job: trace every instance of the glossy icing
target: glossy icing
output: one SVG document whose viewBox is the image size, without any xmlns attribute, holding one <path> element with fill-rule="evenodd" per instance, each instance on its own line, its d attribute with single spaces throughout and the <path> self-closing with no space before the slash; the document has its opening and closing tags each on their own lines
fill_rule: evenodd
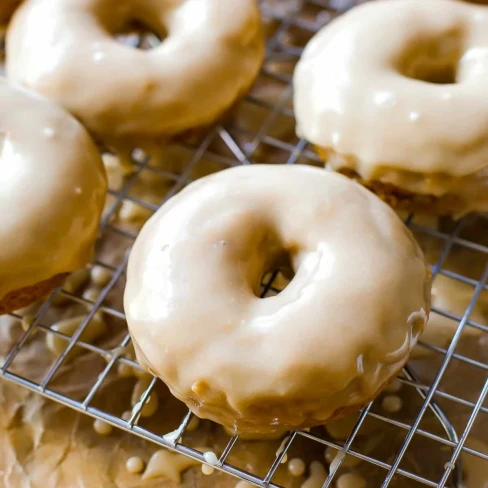
<svg viewBox="0 0 488 488">
<path fill-rule="evenodd" d="M 389 207 L 362 187 L 340 175 L 307 166 L 260 165 L 234 168 L 197 180 L 162 207 L 142 229 L 130 256 L 124 302 L 127 319 L 140 364 L 160 376 L 178 398 L 184 400 L 199 417 L 209 418 L 241 432 L 267 433 L 320 424 L 352 407 L 359 407 L 376 394 L 404 364 L 428 317 L 431 278 L 422 253 L 410 233 Z M 264 273 L 280 267 L 291 268 L 297 273 L 288 286 L 277 296 L 259 299 L 259 284 Z"/>
<path fill-rule="evenodd" d="M 330 23 L 311 40 L 297 66 L 294 77 L 297 133 L 315 145 L 331 152 L 331 168 L 353 168 L 364 180 L 378 179 L 417 193 L 426 193 L 439 196 L 449 193 L 481 199 L 486 193 L 488 156 L 488 8 L 450 0 L 396 0 L 393 8 L 391 1 L 379 0 L 355 8 Z M 484 197 L 483 206 L 488 209 L 488 200 Z"/>
<path fill-rule="evenodd" d="M 254 0 L 223 2 L 219 0 L 33 0 L 21 7 L 8 31 L 7 54 L 7 73 L 10 78 L 36 90 L 60 103 L 77 117 L 98 137 L 109 143 L 127 141 L 127 137 L 139 138 L 178 134 L 189 129 L 212 123 L 248 89 L 258 73 L 264 54 L 264 44 L 258 8 Z M 151 51 L 132 48 L 117 41 L 114 37 L 135 20 L 149 26 L 165 40 Z"/>
<path fill-rule="evenodd" d="M 0 242 L 0 299 L 10 292 L 40 282 L 61 273 L 72 271 L 86 264 L 91 255 L 106 192 L 106 177 L 97 148 L 81 124 L 54 103 L 0 78 L 0 207 L 1 211 Z"/>
</svg>

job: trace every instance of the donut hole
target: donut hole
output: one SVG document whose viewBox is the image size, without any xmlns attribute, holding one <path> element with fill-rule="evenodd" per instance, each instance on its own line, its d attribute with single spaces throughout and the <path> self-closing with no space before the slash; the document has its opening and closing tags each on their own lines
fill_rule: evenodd
<svg viewBox="0 0 488 488">
<path fill-rule="evenodd" d="M 461 30 L 455 29 L 438 38 L 432 39 L 419 39 L 415 44 L 411 45 L 407 51 L 401 55 L 399 62 L 399 71 L 405 76 L 412 79 L 428 83 L 437 84 L 455 84 L 458 80 L 459 63 L 463 53 L 463 36 Z"/>
<path fill-rule="evenodd" d="M 256 295 L 260 298 L 266 298 L 280 294 L 288 285 L 291 282 L 295 275 L 295 272 L 291 269 L 282 269 L 277 269 L 264 273 L 261 282 L 260 293 Z"/>
<path fill-rule="evenodd" d="M 284 251 L 274 259 L 272 264 L 267 266 L 261 277 L 260 285 L 256 294 L 259 298 L 266 298 L 278 295 L 284 290 L 293 279 L 295 275 L 295 272 L 292 265 L 292 257 L 291 252 Z"/>
<path fill-rule="evenodd" d="M 156 48 L 164 41 L 168 35 L 167 31 L 163 27 L 156 28 L 152 26 L 147 22 L 139 19 L 128 19 L 113 35 L 115 39 L 122 44 L 136 49 L 149 50 Z"/>
</svg>

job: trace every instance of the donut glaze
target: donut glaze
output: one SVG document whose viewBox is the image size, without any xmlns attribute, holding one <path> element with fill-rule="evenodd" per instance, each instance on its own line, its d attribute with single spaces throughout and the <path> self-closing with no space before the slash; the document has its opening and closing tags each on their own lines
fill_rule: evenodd
<svg viewBox="0 0 488 488">
<path fill-rule="evenodd" d="M 86 264 L 91 256 L 100 216 L 104 203 L 107 183 L 104 168 L 96 146 L 80 123 L 54 103 L 24 89 L 11 84 L 4 79 L 0 79 L 0 210 L 0 313 L 11 311 L 2 307 L 2 300 L 9 296 L 12 303 L 12 293 L 30 287 L 29 294 L 36 285 L 47 292 L 43 283 L 58 275 L 72 271 Z"/>
<path fill-rule="evenodd" d="M 321 424 L 369 402 L 404 365 L 425 324 L 429 312 L 430 274 L 417 243 L 392 210 L 366 189 L 340 175 L 307 166 L 261 165 L 232 168 L 196 181 L 163 206 L 145 226 L 136 241 L 130 257 L 124 303 L 128 323 L 140 364 L 167 382 L 174 395 L 185 402 L 196 415 L 219 422 L 239 433 L 266 434 Z M 296 274 L 280 295 L 259 299 L 261 276 L 280 267 Z"/>
<path fill-rule="evenodd" d="M 221 1 L 214 0 L 31 0 L 22 6 L 9 27 L 7 41 L 7 71 L 8 77 L 57 101 L 83 122 L 91 132 L 104 141 L 118 139 L 173 135 L 214 122 L 241 96 L 248 90 L 258 73 L 264 55 L 264 45 L 258 8 L 254 0 Z M 116 41 L 115 36 L 134 21 L 140 21 L 165 40 L 151 51 L 133 48 Z"/>
<path fill-rule="evenodd" d="M 357 7 L 330 23 L 309 42 L 295 71 L 294 80 L 297 133 L 326 153 L 328 168 L 353 170 L 364 182 L 376 180 L 417 194 L 459 198 L 461 214 L 473 210 L 488 210 L 488 82 L 488 8 L 450 0 L 396 0 L 393 6 L 390 1 L 378 0 Z"/>
</svg>

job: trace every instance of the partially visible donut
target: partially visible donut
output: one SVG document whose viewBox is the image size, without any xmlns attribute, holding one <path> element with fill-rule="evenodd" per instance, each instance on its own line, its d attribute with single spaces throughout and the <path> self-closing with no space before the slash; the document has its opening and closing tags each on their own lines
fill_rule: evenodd
<svg viewBox="0 0 488 488">
<path fill-rule="evenodd" d="M 321 424 L 367 404 L 401 370 L 424 327 L 430 308 L 430 272 L 411 233 L 390 208 L 366 189 L 342 176 L 309 166 L 259 165 L 233 168 L 198 180 L 168 202 L 145 225 L 135 243 L 129 261 L 124 306 L 137 357 L 141 365 L 163 379 L 174 394 L 198 416 L 214 420 L 241 434 L 268 434 Z M 296 275 L 279 295 L 262 299 L 258 297 L 262 275 L 278 268 Z"/>
<path fill-rule="evenodd" d="M 448 215 L 461 215 L 471 211 L 488 211 L 488 205 L 488 36 L 488 8 L 451 0 L 395 0 L 379 0 L 361 5 L 334 20 L 317 34 L 306 47 L 294 74 L 295 106 L 298 134 L 313 144 L 329 168 L 340 171 L 358 180 L 391 204 L 401 209 Z"/>
<path fill-rule="evenodd" d="M 250 87 L 257 75 L 263 59 L 264 45 L 259 12 L 255 0 L 222 1 L 218 0 L 30 0 L 22 6 L 9 27 L 7 39 L 7 73 L 9 78 L 35 90 L 60 103 L 80 120 L 92 133 L 105 142 L 140 142 L 143 138 L 179 135 L 188 130 L 211 124 L 222 116 Z M 150 50 L 132 48 L 117 41 L 114 37 L 134 21 L 142 23 L 164 40 L 160 45 Z"/>
<path fill-rule="evenodd" d="M 100 216 L 104 203 L 107 183 L 104 169 L 98 150 L 81 124 L 54 103 L 24 89 L 12 85 L 4 79 L 0 79 L 0 288 L 0 315 L 24 307 L 61 284 L 66 274 L 86 264 L 91 256 Z"/>
</svg>

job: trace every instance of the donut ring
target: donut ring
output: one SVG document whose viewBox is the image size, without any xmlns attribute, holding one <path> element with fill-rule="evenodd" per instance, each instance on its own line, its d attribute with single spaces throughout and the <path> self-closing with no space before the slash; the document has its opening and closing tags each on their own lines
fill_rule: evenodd
<svg viewBox="0 0 488 488">
<path fill-rule="evenodd" d="M 473 210 L 488 211 L 486 186 L 488 170 L 488 33 L 488 8 L 450 0 L 396 0 L 393 9 L 390 1 L 378 0 L 354 8 L 325 27 L 309 42 L 294 74 L 295 106 L 298 134 L 314 144 L 329 168 L 341 171 L 359 180 L 387 201 L 401 208 L 438 214 L 463 214 Z"/>
<path fill-rule="evenodd" d="M 214 420 L 239 433 L 267 434 L 322 424 L 370 401 L 400 371 L 424 326 L 429 312 L 430 274 L 417 243 L 395 213 L 372 193 L 342 176 L 309 166 L 261 165 L 232 168 L 196 181 L 162 207 L 145 226 L 134 244 L 129 262 L 124 303 L 129 328 L 140 364 L 164 380 L 174 395 L 186 403 L 196 415 Z M 287 287 L 277 296 L 259 299 L 259 285 L 263 274 L 278 268 L 293 270 L 296 274 Z"/>
<path fill-rule="evenodd" d="M 20 8 L 8 31 L 6 65 L 8 77 L 57 101 L 78 118 L 95 134 L 104 140 L 176 135 L 188 130 L 213 123 L 240 97 L 247 91 L 257 75 L 263 58 L 264 48 L 259 12 L 254 0 L 223 2 L 219 0 L 57 0 L 32 0 Z M 139 21 L 153 29 L 164 41 L 152 50 L 135 49 L 116 41 L 113 36 L 120 32 L 132 21 Z"/>
<path fill-rule="evenodd" d="M 1 214 L 0 237 L 0 314 L 12 312 L 43 296 L 61 284 L 67 273 L 84 266 L 91 257 L 92 249 L 105 199 L 107 185 L 105 173 L 98 150 L 81 124 L 54 103 L 9 83 L 0 77 L 0 203 Z"/>
</svg>

